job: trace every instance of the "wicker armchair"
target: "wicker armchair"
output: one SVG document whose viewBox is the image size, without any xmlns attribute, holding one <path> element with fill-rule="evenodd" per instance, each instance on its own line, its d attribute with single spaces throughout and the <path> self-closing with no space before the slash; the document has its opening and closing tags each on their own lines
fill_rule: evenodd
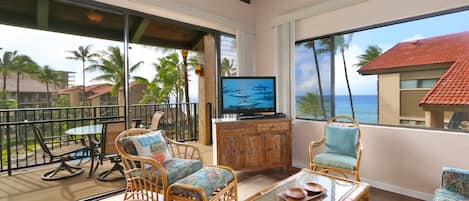
<svg viewBox="0 0 469 201">
<path fill-rule="evenodd" d="M 309 146 L 309 153 L 310 167 L 312 170 L 326 173 L 330 172 L 334 172 L 339 174 L 346 178 L 348 178 L 347 174 L 352 174 L 356 181 L 360 181 L 359 170 L 362 151 L 361 137 L 361 133 L 358 122 L 351 118 L 346 116 L 338 116 L 330 119 L 324 129 L 323 137 L 318 141 L 312 141 Z M 325 145 L 325 150 L 321 153 L 314 153 L 314 149 Z"/>
<path fill-rule="evenodd" d="M 161 120 L 165 113 L 161 111 L 156 111 L 152 117 L 151 124 L 149 128 L 151 130 L 157 130 L 159 126 Z"/>
<path fill-rule="evenodd" d="M 118 152 L 120 153 L 122 162 L 124 166 L 124 171 L 127 183 L 124 198 L 125 201 L 130 200 L 137 200 L 156 201 L 161 200 L 161 195 L 164 195 L 168 187 L 177 180 L 189 175 L 202 168 L 202 160 L 200 152 L 197 147 L 188 144 L 176 142 L 163 135 L 167 145 L 167 149 L 173 158 L 166 161 L 160 162 L 153 158 L 145 156 L 139 156 L 134 153 L 131 153 L 124 141 L 127 137 L 134 136 L 145 135 L 153 131 L 152 130 L 146 129 L 131 129 L 123 132 L 117 137 L 115 142 Z M 184 161 L 193 164 L 195 160 L 201 165 L 192 171 L 188 171 Z M 179 165 L 170 165 L 176 163 L 177 161 Z"/>
</svg>

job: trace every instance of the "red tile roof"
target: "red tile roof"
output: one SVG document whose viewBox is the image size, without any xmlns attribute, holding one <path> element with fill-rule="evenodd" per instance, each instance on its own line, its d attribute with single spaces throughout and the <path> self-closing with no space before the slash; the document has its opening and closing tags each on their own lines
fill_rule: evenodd
<svg viewBox="0 0 469 201">
<path fill-rule="evenodd" d="M 464 105 L 469 105 L 469 31 L 407 42 L 402 42 L 393 47 L 358 70 L 359 73 L 366 74 L 372 71 L 387 69 L 392 69 L 399 70 L 399 68 L 413 66 L 448 63 L 450 67 L 425 96 L 420 100 L 420 105 L 451 105 L 455 106 Z"/>
<path fill-rule="evenodd" d="M 91 92 L 93 95 L 86 97 L 89 99 L 93 99 L 97 97 L 111 92 L 112 86 L 111 84 L 103 83 L 101 84 L 96 84 L 90 85 L 85 87 L 85 91 L 86 93 Z M 59 94 L 66 94 L 70 92 L 75 90 L 79 90 L 81 91 L 83 87 L 82 85 L 77 85 L 79 86 L 74 86 L 62 89 L 56 92 Z"/>
<path fill-rule="evenodd" d="M 93 95 L 86 97 L 89 99 L 93 99 L 100 96 L 111 92 L 112 90 L 112 85 L 107 83 L 103 83 L 101 84 L 96 84 L 90 85 L 85 87 L 85 91 L 86 93 L 90 92 L 94 94 Z M 77 85 L 79 86 L 74 86 L 62 89 L 57 91 L 56 93 L 61 94 L 65 94 L 71 91 L 76 90 L 82 90 L 82 85 Z M 138 83 L 134 81 L 131 81 L 129 84 L 130 87 L 134 87 L 134 86 L 138 85 Z M 123 87 L 120 87 L 119 90 L 123 90 Z"/>
</svg>

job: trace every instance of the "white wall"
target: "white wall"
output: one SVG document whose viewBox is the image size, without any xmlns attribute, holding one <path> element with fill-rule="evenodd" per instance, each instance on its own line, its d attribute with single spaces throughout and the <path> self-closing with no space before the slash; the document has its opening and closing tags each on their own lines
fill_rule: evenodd
<svg viewBox="0 0 469 201">
<path fill-rule="evenodd" d="M 238 0 L 195 0 L 124 0 L 93 0 L 95 1 L 117 6 L 136 10 L 150 14 L 180 21 L 230 33 L 234 34 L 239 30 L 253 33 L 255 25 L 254 18 L 254 7 Z"/>
</svg>

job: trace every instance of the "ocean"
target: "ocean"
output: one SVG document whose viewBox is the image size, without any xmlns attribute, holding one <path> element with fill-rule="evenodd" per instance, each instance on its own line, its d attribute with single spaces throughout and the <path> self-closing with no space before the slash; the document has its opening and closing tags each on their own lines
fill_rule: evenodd
<svg viewBox="0 0 469 201">
<path fill-rule="evenodd" d="M 352 95 L 356 119 L 360 123 L 377 124 L 378 120 L 378 112 L 377 95 Z M 335 97 L 335 116 L 339 116 L 343 115 L 352 117 L 349 99 L 348 95 L 340 95 Z M 313 119 L 313 115 L 303 115 L 298 117 L 309 119 Z M 301 97 L 296 97 L 297 103 Z"/>
</svg>

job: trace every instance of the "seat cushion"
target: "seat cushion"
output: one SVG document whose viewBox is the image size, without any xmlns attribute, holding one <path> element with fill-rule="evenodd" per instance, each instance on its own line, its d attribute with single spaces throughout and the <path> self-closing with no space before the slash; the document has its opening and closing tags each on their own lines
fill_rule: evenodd
<svg viewBox="0 0 469 201">
<path fill-rule="evenodd" d="M 329 153 L 333 153 L 351 156 L 357 158 L 358 132 L 358 128 L 354 127 L 350 127 L 338 126 L 328 125 L 325 129 L 325 136 L 326 138 L 325 143 L 325 147 L 324 152 Z"/>
<path fill-rule="evenodd" d="M 176 181 L 194 173 L 202 168 L 202 164 L 200 160 L 181 159 L 179 158 L 174 158 L 167 160 L 162 163 L 163 168 L 166 170 L 166 173 L 168 181 L 168 186 Z M 159 174 L 155 173 L 155 177 Z"/>
<path fill-rule="evenodd" d="M 464 195 L 451 191 L 443 189 L 437 189 L 434 194 L 434 196 L 433 201 L 460 201 L 469 199 L 469 197 L 465 197 Z"/>
<path fill-rule="evenodd" d="M 154 131 L 147 134 L 137 135 L 133 136 L 129 136 L 123 139 L 122 143 L 124 147 L 129 153 L 136 152 L 138 156 L 146 156 L 154 159 L 160 162 L 171 159 L 172 158 L 169 152 L 166 141 L 163 136 L 163 130 L 157 130 L 159 131 Z"/>
<path fill-rule="evenodd" d="M 229 171 L 225 169 L 214 167 L 204 167 L 198 171 L 182 179 L 177 181 L 176 184 L 184 184 L 194 186 L 200 188 L 204 190 L 209 199 L 220 190 L 224 188 L 227 184 L 233 180 L 233 174 Z M 189 197 L 194 198 L 197 200 L 202 200 L 201 196 L 197 193 L 193 191 L 176 187 L 171 190 L 171 193 L 177 195 L 182 195 L 185 197 Z"/>
<path fill-rule="evenodd" d="M 454 192 L 462 194 L 465 196 L 469 196 L 469 171 L 467 170 L 455 168 L 447 167 L 445 167 L 442 172 L 442 178 L 441 187 L 444 189 Z"/>
<path fill-rule="evenodd" d="M 328 166 L 341 168 L 345 169 L 354 170 L 356 169 L 356 158 L 347 155 L 343 155 L 332 153 L 325 153 L 325 152 L 316 155 L 313 160 L 314 163 Z"/>
</svg>

